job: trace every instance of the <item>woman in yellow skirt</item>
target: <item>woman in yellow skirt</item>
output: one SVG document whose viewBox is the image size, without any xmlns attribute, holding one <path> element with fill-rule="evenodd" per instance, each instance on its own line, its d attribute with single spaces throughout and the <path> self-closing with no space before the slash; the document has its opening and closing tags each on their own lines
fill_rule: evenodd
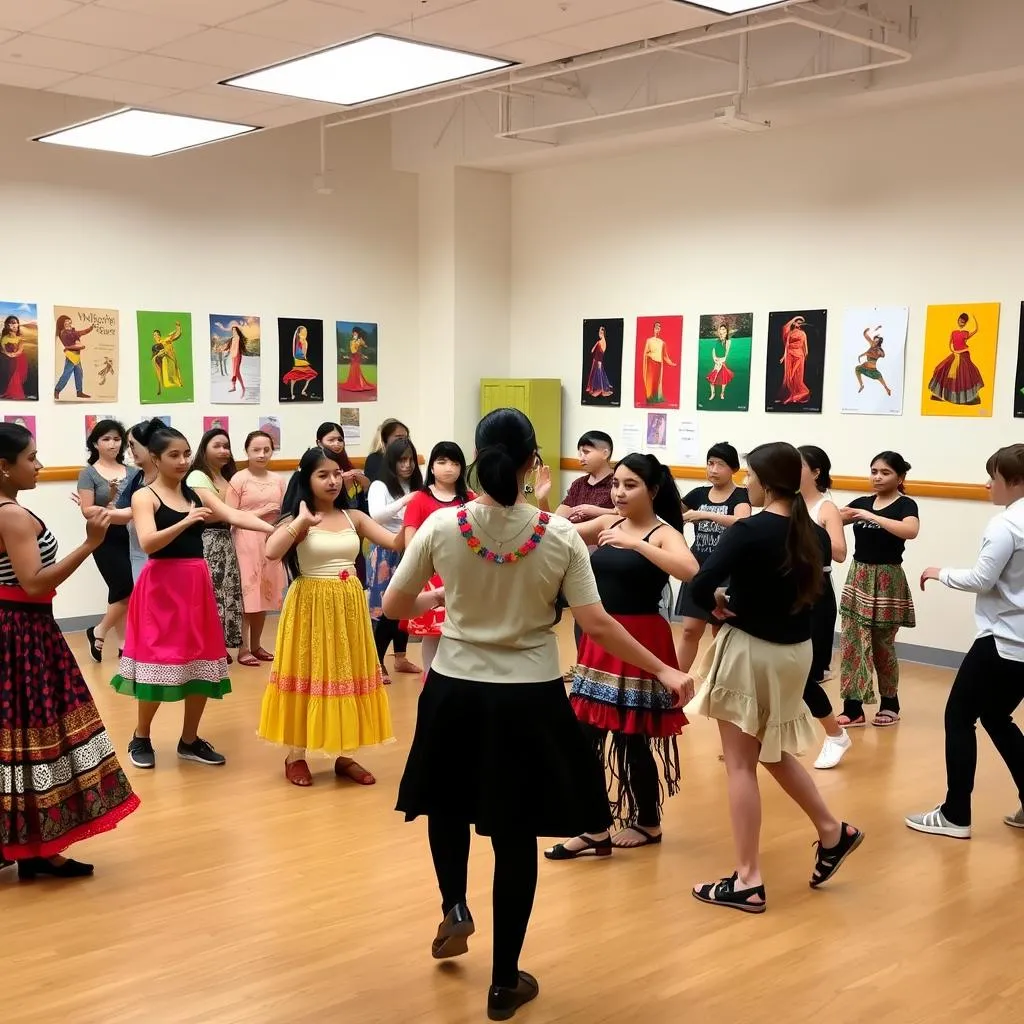
<svg viewBox="0 0 1024 1024">
<path fill-rule="evenodd" d="M 291 581 L 279 621 L 273 667 L 262 703 L 259 737 L 290 748 L 285 764 L 285 776 L 294 786 L 312 786 L 313 779 L 306 761 L 307 750 L 336 756 L 335 775 L 363 785 L 374 785 L 374 776 L 348 756 L 361 747 L 393 742 L 392 720 L 365 595 L 354 565 L 363 538 L 385 548 L 394 548 L 401 540 L 360 511 L 348 508 L 341 467 L 318 447 L 305 452 L 296 471 L 297 484 L 286 497 L 280 525 L 267 542 L 267 559 L 286 561 Z"/>
</svg>

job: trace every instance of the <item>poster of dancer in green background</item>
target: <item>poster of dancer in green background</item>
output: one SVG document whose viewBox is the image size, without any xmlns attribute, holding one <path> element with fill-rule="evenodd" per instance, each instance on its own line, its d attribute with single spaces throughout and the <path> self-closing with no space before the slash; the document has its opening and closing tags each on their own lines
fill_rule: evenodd
<svg viewBox="0 0 1024 1024">
<path fill-rule="evenodd" d="M 194 399 L 194 387 L 191 314 L 182 312 L 137 311 L 139 366 L 139 394 L 141 404 L 191 403 Z"/>
<path fill-rule="evenodd" d="M 699 323 L 697 390 L 697 409 L 705 411 L 747 411 L 749 407 L 751 355 L 753 313 L 702 315 Z"/>
</svg>

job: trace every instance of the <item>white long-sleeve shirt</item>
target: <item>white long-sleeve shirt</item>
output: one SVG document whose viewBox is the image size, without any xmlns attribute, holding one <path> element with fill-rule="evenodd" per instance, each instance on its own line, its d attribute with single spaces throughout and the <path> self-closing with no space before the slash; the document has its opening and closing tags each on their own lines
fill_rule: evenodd
<svg viewBox="0 0 1024 1024">
<path fill-rule="evenodd" d="M 972 569 L 942 569 L 938 578 L 949 588 L 976 593 L 975 615 L 979 637 L 993 636 L 1000 658 L 1024 663 L 1024 498 L 1015 502 L 990 521 L 985 531 L 977 562 Z"/>
<path fill-rule="evenodd" d="M 369 514 L 373 520 L 382 525 L 391 533 L 397 534 L 402 527 L 404 520 L 405 503 L 404 496 L 409 493 L 408 483 L 402 483 L 404 493 L 402 498 L 394 499 L 383 481 L 378 480 L 371 483 L 367 494 L 368 510 Z"/>
</svg>

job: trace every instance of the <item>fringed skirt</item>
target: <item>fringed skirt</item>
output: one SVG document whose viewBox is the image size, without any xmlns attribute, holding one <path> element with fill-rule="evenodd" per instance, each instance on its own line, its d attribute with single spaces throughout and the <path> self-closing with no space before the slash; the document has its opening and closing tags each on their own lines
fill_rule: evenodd
<svg viewBox="0 0 1024 1024">
<path fill-rule="evenodd" d="M 112 829 L 139 806 L 72 653 L 54 619 L 51 604 L 32 601 L 26 594 L 24 602 L 0 600 L 0 858 L 15 859 L 58 856 L 74 843 Z"/>
<path fill-rule="evenodd" d="M 781 761 L 783 753 L 798 754 L 816 743 L 817 735 L 803 693 L 812 661 L 812 644 L 809 639 L 799 644 L 773 644 L 725 624 L 697 671 L 703 682 L 695 697 L 686 707 L 687 713 L 729 722 L 761 743 L 760 760 L 766 764 Z"/>
<path fill-rule="evenodd" d="M 592 729 L 612 734 L 598 752 L 609 779 L 608 794 L 616 823 L 629 824 L 635 808 L 628 789 L 627 736 L 645 736 L 662 767 L 662 778 L 670 796 L 679 791 L 680 765 L 676 737 L 687 723 L 686 717 L 675 702 L 675 696 L 654 677 L 612 655 L 585 634 L 580 644 L 570 700 L 578 720 Z M 612 615 L 636 640 L 668 665 L 677 665 L 671 626 L 661 615 Z"/>
<path fill-rule="evenodd" d="M 483 682 L 455 679 L 431 670 L 418 701 L 416 728 L 398 795 L 397 807 L 409 821 L 421 815 L 444 817 L 473 824 L 480 835 L 491 836 L 513 828 L 541 837 L 565 837 L 608 828 L 611 822 L 602 771 L 568 702 L 562 679 L 538 683 Z"/>
</svg>

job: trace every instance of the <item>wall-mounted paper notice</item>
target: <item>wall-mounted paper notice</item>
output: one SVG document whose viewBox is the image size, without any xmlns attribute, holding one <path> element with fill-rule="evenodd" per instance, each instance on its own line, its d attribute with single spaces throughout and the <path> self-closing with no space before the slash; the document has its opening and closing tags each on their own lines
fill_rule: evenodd
<svg viewBox="0 0 1024 1024">
<path fill-rule="evenodd" d="M 623 455 L 643 451 L 644 426 L 642 421 L 625 421 L 621 425 L 619 454 Z"/>
<path fill-rule="evenodd" d="M 700 446 L 698 425 L 697 421 L 685 420 L 678 423 L 677 432 L 677 453 L 679 464 L 684 465 L 699 465 L 703 463 L 704 459 Z"/>
</svg>

